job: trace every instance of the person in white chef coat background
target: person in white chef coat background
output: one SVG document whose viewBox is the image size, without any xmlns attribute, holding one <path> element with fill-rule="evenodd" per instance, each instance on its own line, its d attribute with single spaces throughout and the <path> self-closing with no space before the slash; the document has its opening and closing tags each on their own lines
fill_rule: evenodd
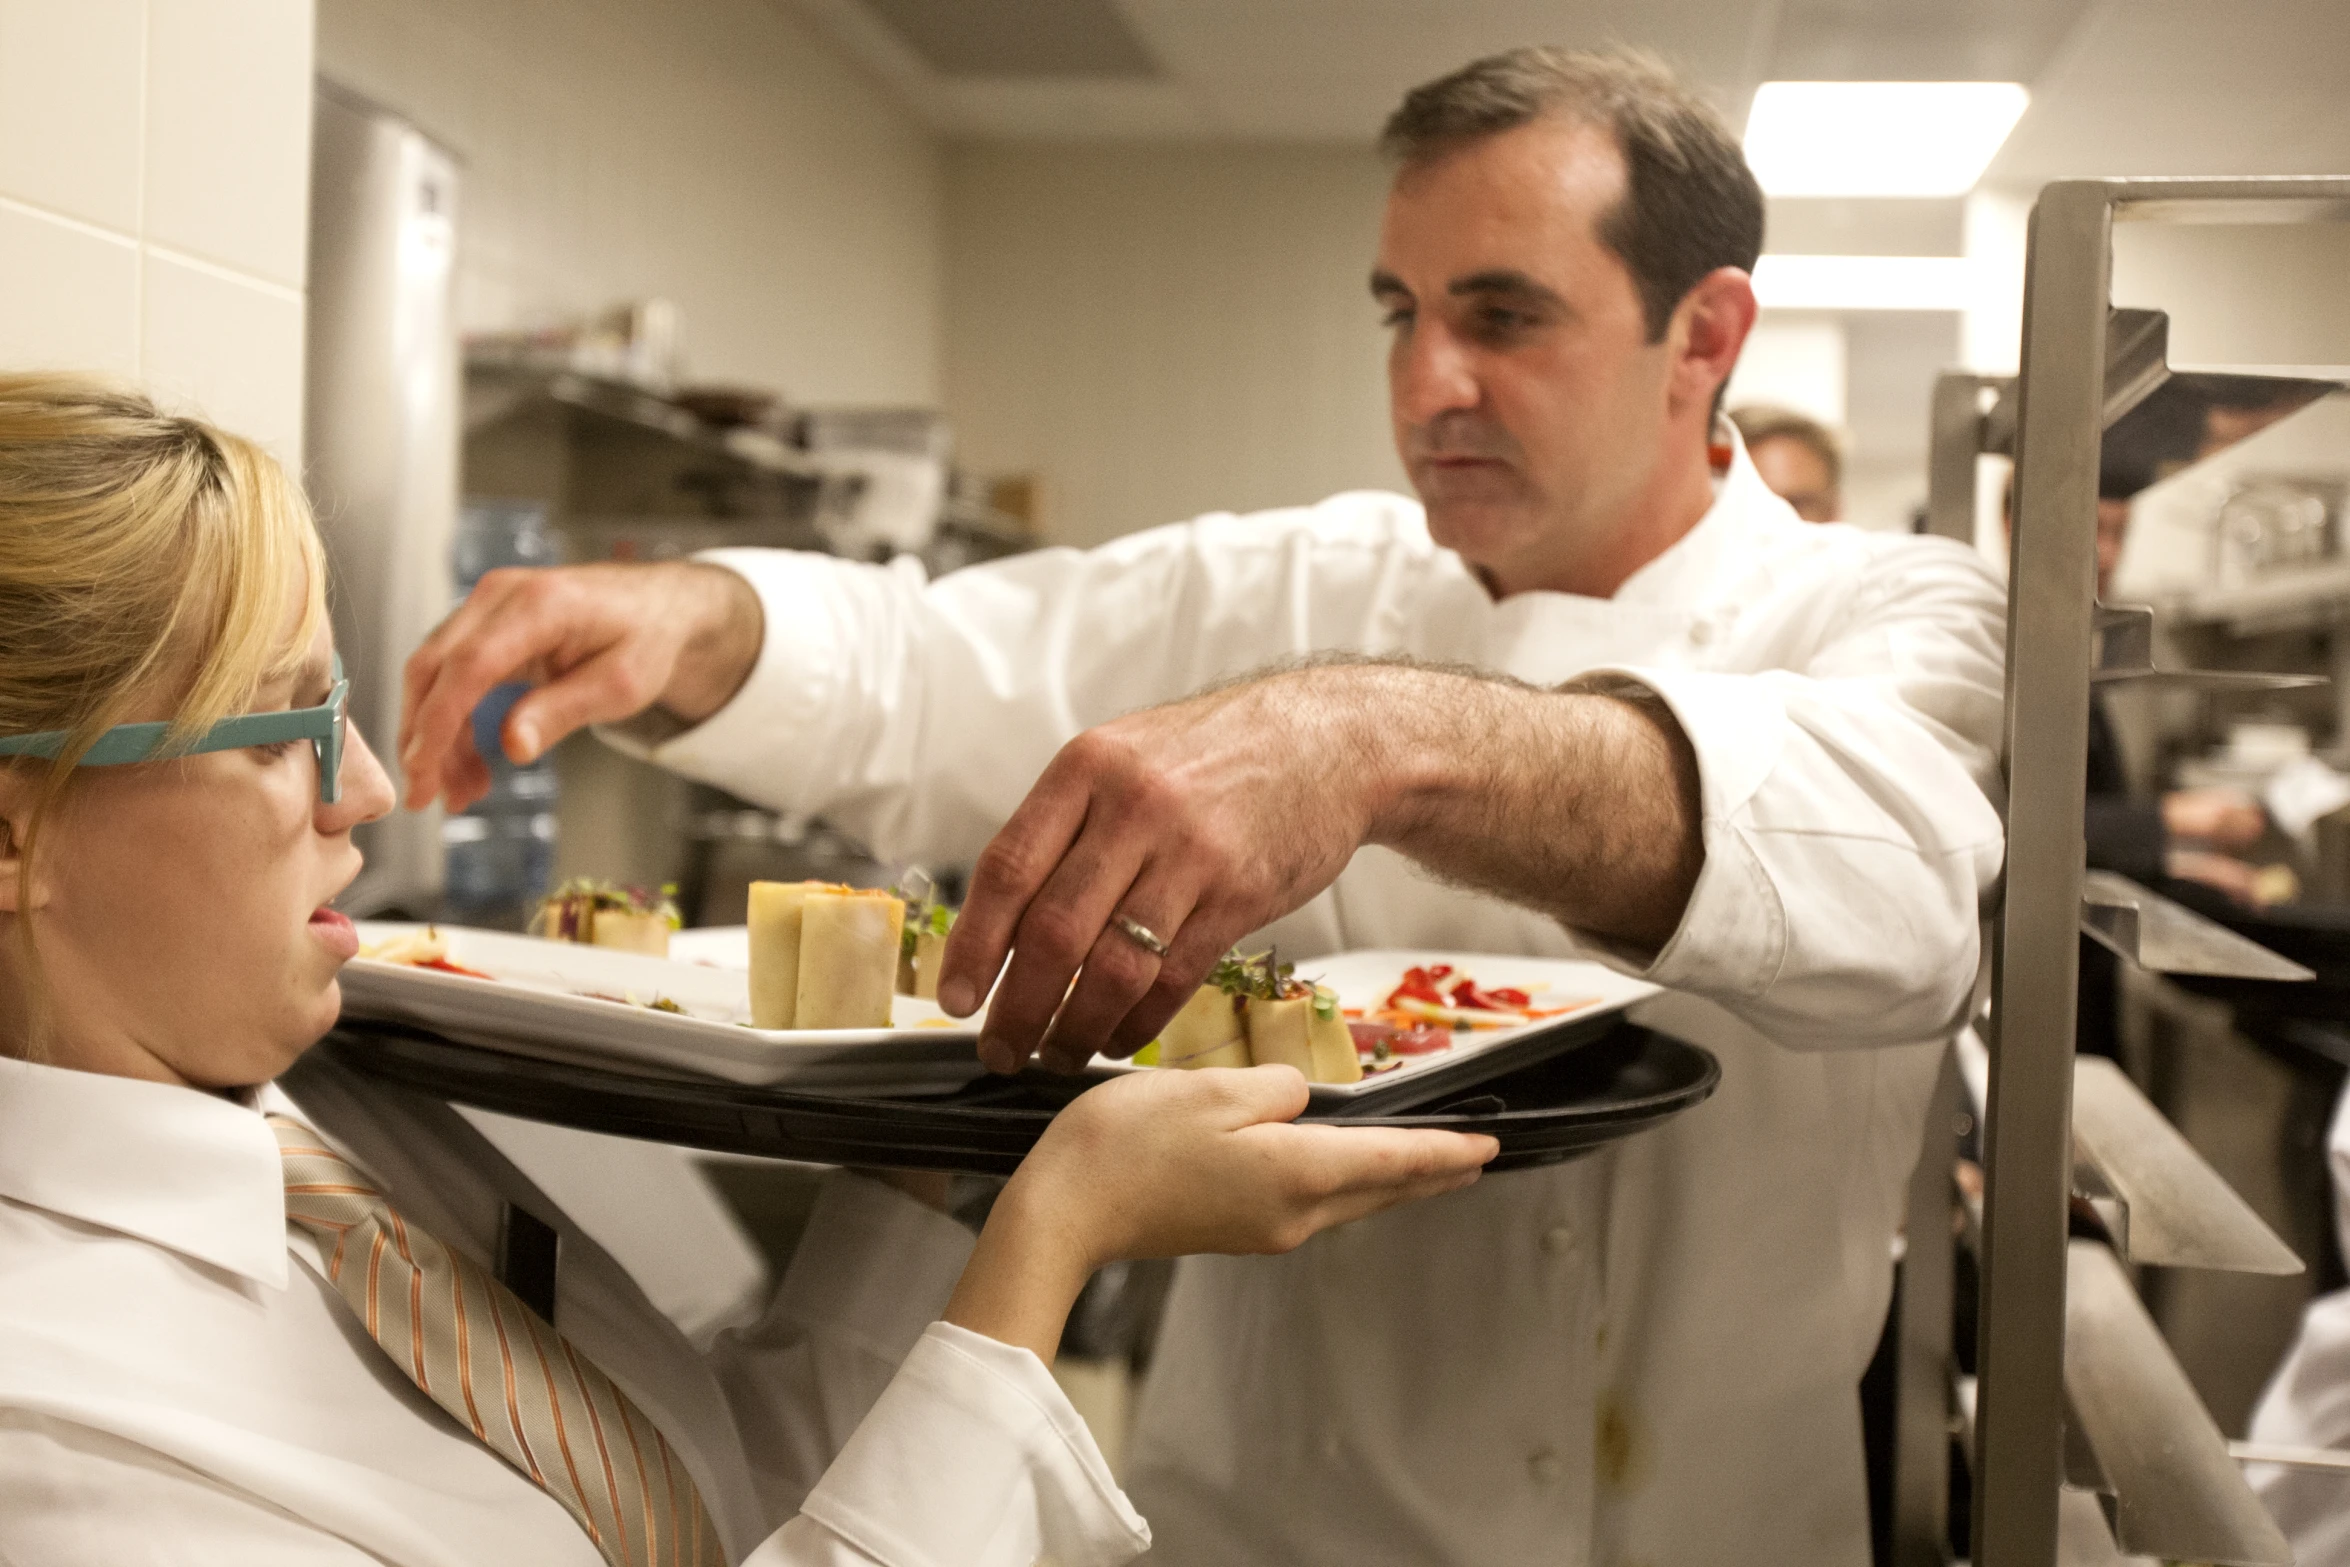
<svg viewBox="0 0 2350 1567">
<path fill-rule="evenodd" d="M 2270 1380 L 2252 1414 L 2248 1436 L 2255 1445 L 2319 1450 L 2338 1455 L 2350 1451 L 2350 1288 L 2317 1297 L 2305 1308 L 2299 1333 Z M 2340 1469 L 2256 1462 L 2246 1468 L 2246 1478 L 2288 1538 L 2297 1567 L 2350 1567 L 2350 1474 Z M 2350 1254 L 2350 1089 L 2345 1089 L 2329 1126 L 2326 1161 L 2333 1188 L 2337 1240 Z"/>
<path fill-rule="evenodd" d="M 0 375 L 0 1560 L 32 1567 L 106 1567 L 150 1561 L 717 1567 L 957 1567 L 1126 1562 L 1149 1537 L 1046 1367 L 1084 1278 L 1109 1257 L 1217 1246 L 1289 1247 L 1316 1229 L 1475 1180 L 1494 1140 L 1432 1131 L 1287 1126 L 1306 1098 L 1294 1070 L 1138 1075 L 1077 1097 L 1019 1168 L 979 1235 L 872 1180 L 843 1173 L 824 1189 L 796 1262 L 762 1321 L 698 1354 L 619 1268 L 448 1105 L 303 1056 L 339 1012 L 338 974 L 358 936 L 329 903 L 360 869 L 350 829 L 392 808 L 391 783 L 346 717 L 326 619 L 321 548 L 302 497 L 258 448 L 124 391 L 77 377 Z M 495 1281 L 486 1263 L 508 1205 L 562 1237 L 551 1324 Z"/>
<path fill-rule="evenodd" d="M 1974 553 L 1942 541 L 1804 524 L 1764 487 L 1715 407 L 1752 320 L 1763 203 L 1731 130 L 1664 70 L 1638 58 L 1528 48 L 1479 61 L 1410 93 L 1384 132 L 1396 165 L 1370 281 L 1389 328 L 1393 431 L 1419 499 L 1363 492 L 1245 517 L 1217 514 L 1084 550 L 1046 550 L 942 577 L 781 552 L 722 551 L 698 563 L 493 576 L 410 660 L 401 753 L 410 803 L 478 796 L 485 776 L 463 721 L 490 684 L 522 672 L 541 684 L 511 711 L 503 744 L 526 759 L 586 723 L 663 764 L 784 809 L 820 811 L 890 858 L 977 862 L 940 995 L 964 1012 L 994 985 L 982 1049 L 999 1068 L 1140 1046 L 1231 943 L 1272 938 L 1293 958 L 1371 946 L 1595 956 L 1667 988 L 1641 1015 L 1716 1052 L 1724 1079 L 1703 1108 L 1603 1152 L 1331 1232 L 1286 1258 L 1183 1263 L 1139 1408 L 1128 1477 L 1166 1563 L 1865 1563 L 1869 1555 L 1857 1388 L 1887 1310 L 1890 1253 L 1936 1063 L 1978 980 L 1978 902 L 2000 867 L 2001 592 Z"/>
</svg>

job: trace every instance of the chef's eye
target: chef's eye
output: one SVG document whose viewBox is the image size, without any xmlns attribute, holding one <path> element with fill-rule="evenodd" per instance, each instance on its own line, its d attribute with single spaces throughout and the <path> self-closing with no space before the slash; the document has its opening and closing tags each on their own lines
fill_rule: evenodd
<svg viewBox="0 0 2350 1567">
<path fill-rule="evenodd" d="M 1487 340 L 1502 339 L 1521 334 L 1535 323 L 1531 313 L 1500 306 L 1485 306 L 1478 309 L 1473 320 L 1479 336 Z"/>
<path fill-rule="evenodd" d="M 1382 328 L 1391 330 L 1410 325 L 1414 317 L 1413 310 L 1409 306 L 1398 305 L 1386 310 L 1381 319 Z"/>
</svg>

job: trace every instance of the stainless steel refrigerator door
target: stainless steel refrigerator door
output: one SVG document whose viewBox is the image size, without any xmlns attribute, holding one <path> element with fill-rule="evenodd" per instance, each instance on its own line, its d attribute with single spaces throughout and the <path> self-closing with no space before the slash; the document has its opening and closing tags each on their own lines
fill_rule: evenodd
<svg viewBox="0 0 2350 1567">
<path fill-rule="evenodd" d="M 459 175 L 453 156 L 399 117 L 321 82 L 314 117 L 306 393 L 307 484 L 328 548 L 336 636 L 352 681 L 351 714 L 398 783 L 396 745 L 402 661 L 452 604 L 451 551 L 457 506 L 461 394 L 453 289 Z M 343 902 L 360 915 L 395 909 L 429 914 L 444 879 L 439 812 L 400 813 L 358 830 L 368 869 Z"/>
</svg>

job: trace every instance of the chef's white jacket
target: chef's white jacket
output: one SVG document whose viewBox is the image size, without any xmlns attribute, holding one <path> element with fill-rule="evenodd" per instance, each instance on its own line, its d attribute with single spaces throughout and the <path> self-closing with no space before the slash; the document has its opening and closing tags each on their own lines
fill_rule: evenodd
<svg viewBox="0 0 2350 1567">
<path fill-rule="evenodd" d="M 2253 1442 L 2337 1450 L 2350 1449 L 2350 1289 L 2319 1296 L 2306 1307 L 2300 1332 L 2254 1410 L 2248 1435 Z M 2246 1467 L 2246 1478 L 2290 1540 L 2297 1567 L 2350 1567 L 2350 1472 L 2257 1463 Z M 2350 1089 L 2345 1089 L 2330 1126 L 2327 1149 L 2339 1243 L 2350 1256 Z"/>
<path fill-rule="evenodd" d="M 1431 882 L 1387 850 L 1363 849 L 1331 889 L 1269 931 L 1287 957 L 1380 946 L 1596 955 L 1669 988 L 1644 1018 L 1714 1050 L 1725 1075 L 1712 1101 L 1663 1128 L 1566 1166 L 1489 1178 L 1466 1191 L 1346 1227 L 1279 1259 L 1194 1259 L 1181 1267 L 1132 1445 L 1127 1479 L 1168 1563 L 1423 1563 L 1864 1564 L 1868 1555 L 1857 1385 L 1885 1317 L 1894 1236 L 1938 1058 L 1978 978 L 1978 904 L 2002 862 L 1995 751 L 2001 718 L 2002 592 L 1974 553 L 1945 542 L 1801 524 L 1737 450 L 1704 520 L 1605 601 L 1538 591 L 1494 601 L 1458 557 L 1430 542 L 1419 506 L 1392 494 L 1348 493 L 1307 508 L 1207 517 L 1082 551 L 1045 550 L 926 581 L 911 562 L 879 568 L 784 552 L 718 551 L 765 605 L 765 644 L 742 691 L 706 723 L 643 750 L 664 764 L 781 808 L 820 811 L 894 860 L 969 861 L 1059 746 L 1086 727 L 1288 656 L 1340 649 L 1470 664 L 1545 685 L 1611 669 L 1653 688 L 1681 722 L 1700 763 L 1705 864 L 1678 932 L 1654 955 L 1597 950 L 1537 913 Z"/>
<path fill-rule="evenodd" d="M 757 1567 L 1027 1567 L 1040 1557 L 1103 1565 L 1130 1560 L 1148 1541 L 1082 1424 L 1035 1355 L 931 1319 L 948 1296 L 971 1240 L 953 1221 L 861 1177 L 837 1176 L 825 1188 L 794 1266 L 762 1321 L 698 1355 L 617 1266 L 446 1104 L 306 1064 L 296 1104 L 271 1087 L 251 1107 L 189 1089 L 0 1059 L 0 1561 L 40 1567 L 116 1567 L 145 1562 L 394 1564 L 398 1567 L 601 1567 L 602 1555 L 563 1507 L 432 1403 L 370 1338 L 330 1282 L 310 1234 L 286 1221 L 281 1154 L 260 1110 L 295 1113 L 380 1182 L 403 1214 L 485 1267 L 507 1201 L 550 1221 L 561 1235 L 556 1325 L 651 1414 L 694 1475 L 731 1560 Z"/>
</svg>

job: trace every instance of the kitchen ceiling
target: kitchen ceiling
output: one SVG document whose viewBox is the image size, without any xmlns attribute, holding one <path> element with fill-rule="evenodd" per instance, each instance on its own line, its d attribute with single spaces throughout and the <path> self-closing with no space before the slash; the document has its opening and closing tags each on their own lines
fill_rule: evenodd
<svg viewBox="0 0 2350 1567">
<path fill-rule="evenodd" d="M 1667 57 L 1741 120 L 1754 86 L 1772 79 L 2022 80 L 2035 99 L 1986 181 L 2027 186 L 2061 173 L 2309 172 L 2350 167 L 2350 3 L 2340 0 L 1723 0 L 1043 0 L 775 0 L 809 15 L 940 133 L 959 140 L 1268 140 L 1366 144 L 1403 91 L 1448 65 L 1527 41 L 1644 47 Z"/>
</svg>

